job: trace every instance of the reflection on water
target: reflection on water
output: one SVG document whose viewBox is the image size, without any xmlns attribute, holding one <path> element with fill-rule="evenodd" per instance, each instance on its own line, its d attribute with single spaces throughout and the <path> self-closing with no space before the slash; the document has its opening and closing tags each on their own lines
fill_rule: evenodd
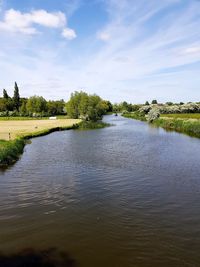
<svg viewBox="0 0 200 267">
<path fill-rule="evenodd" d="M 164 267 L 200 266 L 199 250 L 200 244 L 200 231 L 199 227 L 200 215 L 200 140 L 175 133 L 168 133 L 161 129 L 152 128 L 143 122 L 112 116 L 106 116 L 105 120 L 116 125 L 105 129 L 89 131 L 68 131 L 54 133 L 44 137 L 33 139 L 32 144 L 26 146 L 24 155 L 16 164 L 7 170 L 0 173 L 0 250 L 4 255 L 12 254 L 15 260 L 18 251 L 30 247 L 37 251 L 44 251 L 50 247 L 57 247 L 59 251 L 68 251 L 76 260 L 80 266 L 87 267 L 113 266 Z"/>
</svg>

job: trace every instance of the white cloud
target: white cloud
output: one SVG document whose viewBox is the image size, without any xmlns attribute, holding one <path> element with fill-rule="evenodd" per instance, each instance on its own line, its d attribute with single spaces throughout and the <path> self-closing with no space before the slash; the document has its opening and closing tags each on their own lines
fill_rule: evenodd
<svg viewBox="0 0 200 267">
<path fill-rule="evenodd" d="M 11 9 L 6 11 L 4 17 L 3 21 L 0 22 L 0 31 L 5 31 L 17 33 L 21 33 L 31 35 L 39 33 L 35 25 L 39 25 L 44 27 L 53 28 L 62 28 L 66 27 L 67 20 L 65 14 L 61 12 L 55 12 L 51 13 L 46 11 L 47 10 L 34 10 L 28 13 L 23 13 L 17 10 Z M 73 39 L 75 35 L 76 37 L 75 31 L 71 29 L 65 28 L 62 34 L 70 36 L 68 39 Z"/>
<path fill-rule="evenodd" d="M 77 36 L 74 30 L 69 28 L 65 28 L 64 30 L 63 28 L 62 35 L 63 37 L 69 40 L 75 39 Z"/>
<path fill-rule="evenodd" d="M 49 13 L 47 11 L 43 10 L 35 10 L 37 11 L 33 11 L 29 14 L 30 20 L 30 22 L 38 24 L 46 27 L 59 28 L 64 27 L 66 24 L 66 18 L 65 14 L 61 12 Z"/>
<path fill-rule="evenodd" d="M 109 41 L 111 38 L 110 34 L 106 32 L 100 32 L 102 33 L 98 33 L 97 36 L 98 39 L 107 42 L 105 41 Z"/>
</svg>

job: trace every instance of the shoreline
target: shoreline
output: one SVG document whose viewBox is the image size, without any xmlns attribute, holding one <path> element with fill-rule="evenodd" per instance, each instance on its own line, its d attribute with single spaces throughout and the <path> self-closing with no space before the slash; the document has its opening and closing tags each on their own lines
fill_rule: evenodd
<svg viewBox="0 0 200 267">
<path fill-rule="evenodd" d="M 88 122 L 86 123 L 82 121 L 73 124 L 69 126 L 59 126 L 30 133 L 27 133 L 23 135 L 22 134 L 12 140 L 0 140 L 0 169 L 2 168 L 6 168 L 18 161 L 20 157 L 23 153 L 24 152 L 24 148 L 30 139 L 47 135 L 51 133 L 59 131 L 72 130 L 88 130 L 101 129 L 110 126 L 110 125 L 106 123 L 101 121 L 97 122 Z"/>
<path fill-rule="evenodd" d="M 181 118 L 165 117 L 161 117 L 152 122 L 151 125 L 165 129 L 167 131 L 172 131 L 190 136 L 191 137 L 200 138 L 200 120 L 192 119 L 186 118 L 188 119 Z M 145 116 L 138 116 L 138 114 L 129 113 L 125 113 L 127 114 L 121 115 L 126 118 L 138 120 L 142 121 L 147 122 Z"/>
<path fill-rule="evenodd" d="M 79 125 L 79 123 L 75 124 L 71 126 L 55 127 L 48 129 L 32 133 L 28 133 L 24 135 L 22 135 L 13 140 L 8 141 L 6 140 L 0 140 L 0 168 L 5 168 L 15 163 L 20 157 L 23 154 L 25 145 L 27 144 L 28 140 L 38 137 L 47 135 L 54 132 L 59 131 L 78 129 Z"/>
</svg>

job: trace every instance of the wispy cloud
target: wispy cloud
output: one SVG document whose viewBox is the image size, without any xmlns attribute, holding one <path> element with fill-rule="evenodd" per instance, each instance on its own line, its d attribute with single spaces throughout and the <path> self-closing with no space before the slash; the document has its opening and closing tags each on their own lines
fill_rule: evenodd
<svg viewBox="0 0 200 267">
<path fill-rule="evenodd" d="M 66 42 L 61 39 L 55 40 L 50 43 L 44 41 L 39 43 L 28 43 L 23 39 L 18 39 L 13 43 L 7 40 L 7 45 L 0 42 L 0 80 L 5 81 L 4 86 L 10 85 L 13 80 L 21 81 L 23 95 L 42 94 L 46 97 L 60 98 L 67 97 L 72 90 L 86 89 L 90 93 L 94 92 L 113 101 L 119 101 L 123 99 L 128 101 L 139 102 L 156 98 L 161 101 L 197 101 L 199 97 L 200 71 L 200 2 L 195 0 L 166 0 L 160 1 L 134 0 L 98 0 L 106 13 L 108 19 L 98 24 L 95 32 L 87 31 L 85 19 L 89 20 L 88 25 L 96 20 L 96 14 L 82 14 L 79 9 L 76 16 L 76 11 L 80 6 L 80 1 L 74 0 L 71 9 L 71 17 L 81 35 L 78 42 Z M 52 16 L 56 16 L 56 20 L 50 20 L 50 26 L 48 21 L 49 16 L 36 19 L 33 11 L 26 13 L 19 12 L 23 17 L 23 21 L 19 20 L 20 28 L 38 32 L 44 27 L 53 28 L 59 30 L 63 38 L 72 39 L 76 37 L 76 31 L 68 28 L 68 24 L 58 13 L 46 12 Z M 27 14 L 31 15 L 31 21 L 27 22 L 24 18 Z M 83 12 L 87 12 L 87 6 L 83 4 Z M 5 16 L 1 23 L 6 23 Z M 57 82 L 52 82 L 52 76 Z"/>
</svg>

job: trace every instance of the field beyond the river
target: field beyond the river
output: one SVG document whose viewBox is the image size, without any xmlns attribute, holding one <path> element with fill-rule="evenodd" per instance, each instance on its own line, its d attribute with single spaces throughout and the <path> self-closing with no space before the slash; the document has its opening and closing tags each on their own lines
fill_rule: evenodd
<svg viewBox="0 0 200 267">
<path fill-rule="evenodd" d="M 43 120 L 0 120 L 0 140 L 9 140 L 9 132 L 10 134 L 10 139 L 13 140 L 17 137 L 20 136 L 24 136 L 29 134 L 33 134 L 39 132 L 56 128 L 59 128 L 70 127 L 80 122 L 80 120 L 72 119 L 62 119 L 52 120 L 47 119 Z"/>
<path fill-rule="evenodd" d="M 199 119 L 200 121 L 200 113 L 178 113 L 174 114 L 161 114 L 162 119 L 164 117 L 168 118 L 181 119 Z"/>
</svg>

